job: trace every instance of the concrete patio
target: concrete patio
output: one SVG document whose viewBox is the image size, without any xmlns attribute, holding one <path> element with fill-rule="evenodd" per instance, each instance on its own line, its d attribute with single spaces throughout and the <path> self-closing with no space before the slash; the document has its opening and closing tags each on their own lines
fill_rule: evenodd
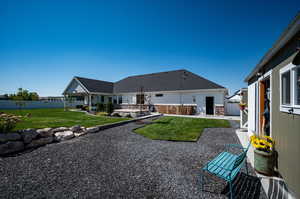
<svg viewBox="0 0 300 199">
<path fill-rule="evenodd" d="M 184 142 L 154 141 L 133 133 L 132 130 L 144 124 L 140 122 L 113 128 L 62 143 L 49 145 L 14 157 L 0 158 L 0 177 L 2 181 L 0 185 L 0 198 L 226 198 L 226 184 L 217 178 L 205 174 L 205 192 L 200 192 L 200 169 L 205 163 L 224 150 L 224 145 L 230 143 L 239 143 L 234 128 L 206 129 L 197 142 Z M 238 197 L 245 198 L 266 198 L 259 181 L 254 176 L 253 168 L 249 170 L 252 176 L 240 175 L 235 182 L 235 187 Z"/>
</svg>

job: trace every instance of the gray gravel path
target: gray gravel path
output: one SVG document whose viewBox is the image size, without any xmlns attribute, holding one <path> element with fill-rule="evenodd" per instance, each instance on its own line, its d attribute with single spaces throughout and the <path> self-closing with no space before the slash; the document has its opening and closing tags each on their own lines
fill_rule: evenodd
<svg viewBox="0 0 300 199">
<path fill-rule="evenodd" d="M 206 162 L 224 150 L 224 143 L 239 143 L 233 128 L 206 129 L 198 142 L 181 142 L 155 141 L 133 133 L 132 130 L 142 124 L 132 123 L 126 125 L 109 129 L 61 143 L 48 145 L 18 156 L 0 159 L 0 198 L 227 198 L 223 193 L 226 184 L 216 178 L 205 175 L 206 183 L 205 192 L 201 192 L 199 179 L 200 169 Z M 265 198 L 262 193 L 260 198 Z"/>
</svg>

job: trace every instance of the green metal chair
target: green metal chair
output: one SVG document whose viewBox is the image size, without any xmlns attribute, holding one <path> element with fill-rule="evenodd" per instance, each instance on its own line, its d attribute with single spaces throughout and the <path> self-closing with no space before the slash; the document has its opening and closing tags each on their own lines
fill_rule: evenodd
<svg viewBox="0 0 300 199">
<path fill-rule="evenodd" d="M 203 173 L 205 171 L 218 177 L 228 182 L 229 183 L 230 193 L 230 198 L 233 199 L 233 190 L 232 183 L 244 164 L 245 163 L 247 174 L 248 176 L 248 167 L 246 159 L 246 155 L 248 150 L 250 146 L 250 142 L 248 146 L 249 147 L 245 148 L 244 148 L 240 145 L 232 144 L 226 145 L 226 149 L 225 151 L 221 153 L 216 157 L 205 165 L 202 169 Z M 236 155 L 237 154 L 230 153 L 228 149 L 233 147 L 236 148 L 242 149 L 242 152 Z M 202 173 L 201 178 L 201 188 L 203 192 L 204 182 L 204 178 Z"/>
</svg>

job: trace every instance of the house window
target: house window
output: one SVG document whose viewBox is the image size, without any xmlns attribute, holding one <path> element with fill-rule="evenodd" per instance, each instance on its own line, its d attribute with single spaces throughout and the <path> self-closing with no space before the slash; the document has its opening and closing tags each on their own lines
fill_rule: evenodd
<svg viewBox="0 0 300 199">
<path fill-rule="evenodd" d="M 113 103 L 116 104 L 117 104 L 117 96 L 114 96 L 113 99 Z"/>
<path fill-rule="evenodd" d="M 137 94 L 136 97 L 136 101 L 137 103 L 135 104 L 144 104 L 144 94 Z"/>
<path fill-rule="evenodd" d="M 295 114 L 300 114 L 300 66 L 295 65 L 291 63 L 281 69 L 280 70 L 280 94 L 281 100 L 280 107 L 280 111 Z"/>
<path fill-rule="evenodd" d="M 196 101 L 196 97 L 194 96 L 192 96 L 192 100 L 194 104 Z"/>
<path fill-rule="evenodd" d="M 101 96 L 101 102 L 104 103 L 104 96 Z"/>
<path fill-rule="evenodd" d="M 158 93 L 160 94 L 155 94 L 156 97 L 163 97 L 163 94 L 162 94 Z"/>
<path fill-rule="evenodd" d="M 118 103 L 121 104 L 122 104 L 122 96 L 118 96 Z"/>
<path fill-rule="evenodd" d="M 281 86 L 282 94 L 281 92 L 282 96 L 281 96 L 282 98 L 282 104 L 285 105 L 289 105 L 291 101 L 291 72 L 289 71 L 286 72 L 281 75 Z"/>
</svg>

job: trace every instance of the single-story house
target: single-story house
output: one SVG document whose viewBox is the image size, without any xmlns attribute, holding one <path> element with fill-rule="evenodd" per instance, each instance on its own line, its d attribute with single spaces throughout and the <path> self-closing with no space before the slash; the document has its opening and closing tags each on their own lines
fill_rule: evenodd
<svg viewBox="0 0 300 199">
<path fill-rule="evenodd" d="M 300 12 L 282 34 L 272 47 L 263 57 L 257 65 L 245 79 L 248 84 L 248 132 L 252 132 L 256 134 L 271 136 L 275 141 L 275 148 L 278 153 L 278 171 L 283 178 L 287 183 L 291 190 L 295 192 L 296 198 L 300 198 L 300 108 Z"/>
<path fill-rule="evenodd" d="M 162 72 L 127 77 L 116 82 L 110 82 L 85 78 L 79 77 L 74 77 L 66 88 L 63 94 L 67 99 L 74 97 L 78 100 L 82 100 L 82 103 L 88 105 L 91 111 L 97 103 L 106 103 L 110 101 L 121 108 L 130 109 L 141 107 L 147 108 L 151 107 L 157 111 L 163 113 L 186 114 L 190 114 L 195 113 L 199 114 L 224 115 L 224 100 L 228 92 L 226 88 L 202 77 L 186 70 L 176 70 L 172 71 Z"/>
</svg>

